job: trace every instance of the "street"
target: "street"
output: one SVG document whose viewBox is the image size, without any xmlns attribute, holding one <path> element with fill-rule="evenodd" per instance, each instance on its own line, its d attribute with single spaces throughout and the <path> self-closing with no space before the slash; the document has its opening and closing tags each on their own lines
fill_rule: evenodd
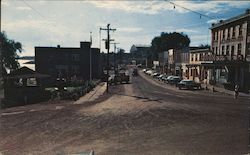
<svg viewBox="0 0 250 155">
<path fill-rule="evenodd" d="M 24 154 L 70 154 L 94 150 L 97 155 L 109 154 L 126 155 L 156 155 L 154 154 L 175 155 L 242 155 L 247 153 L 248 139 L 248 113 L 247 109 L 249 102 L 249 98 L 245 97 L 240 97 L 236 101 L 232 96 L 219 93 L 214 93 L 204 90 L 199 91 L 179 90 L 176 88 L 155 80 L 148 76 L 140 72 L 140 76 L 135 77 L 131 77 L 131 83 L 112 86 L 110 88 L 110 94 L 105 94 L 94 101 L 85 102 L 80 104 L 76 104 L 72 101 L 62 103 L 29 105 L 21 107 L 12 108 L 1 110 L 0 143 L 0 152 L 5 155 Z"/>
</svg>

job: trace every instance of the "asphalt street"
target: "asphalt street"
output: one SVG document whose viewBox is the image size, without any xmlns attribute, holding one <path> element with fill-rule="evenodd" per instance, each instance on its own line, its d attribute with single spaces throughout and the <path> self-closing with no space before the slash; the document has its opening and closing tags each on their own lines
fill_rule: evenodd
<svg viewBox="0 0 250 155">
<path fill-rule="evenodd" d="M 179 90 L 173 86 L 168 85 L 158 81 L 140 72 L 141 76 L 131 77 L 131 84 L 114 85 L 110 87 L 110 94 L 105 94 L 94 101 L 75 104 L 70 103 L 41 104 L 4 110 L 1 111 L 0 146 L 0 152 L 4 154 L 70 154 L 93 150 L 97 155 L 101 154 L 148 155 L 210 155 L 242 155 L 248 153 L 248 114 L 249 98 L 245 97 L 241 97 L 236 100 L 232 96 L 219 93 L 215 93 L 204 90 L 199 91 Z M 9 115 L 2 115 L 8 112 L 14 112 Z M 23 113 L 18 113 L 21 109 Z"/>
</svg>

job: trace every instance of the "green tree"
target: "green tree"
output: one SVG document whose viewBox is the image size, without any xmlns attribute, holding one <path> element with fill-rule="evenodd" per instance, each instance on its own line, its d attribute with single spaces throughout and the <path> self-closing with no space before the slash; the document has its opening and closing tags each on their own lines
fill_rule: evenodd
<svg viewBox="0 0 250 155">
<path fill-rule="evenodd" d="M 172 33 L 162 32 L 161 35 L 154 38 L 151 43 L 151 48 L 154 53 L 154 55 L 158 55 L 156 54 L 160 52 L 166 51 L 172 48 L 175 49 L 179 49 L 187 47 L 189 47 L 190 41 L 189 37 L 183 33 L 174 32 Z"/>
<path fill-rule="evenodd" d="M 199 47 L 202 48 L 210 48 L 210 45 L 206 44 L 200 44 Z"/>
<path fill-rule="evenodd" d="M 19 64 L 16 59 L 18 57 L 17 53 L 21 53 L 22 51 L 22 46 L 20 42 L 17 42 L 13 40 L 9 39 L 8 38 L 5 32 L 1 32 L 0 35 L 0 41 L 2 54 L 1 57 L 1 61 L 4 68 L 7 68 L 11 70 L 17 69 L 19 66 Z"/>
</svg>

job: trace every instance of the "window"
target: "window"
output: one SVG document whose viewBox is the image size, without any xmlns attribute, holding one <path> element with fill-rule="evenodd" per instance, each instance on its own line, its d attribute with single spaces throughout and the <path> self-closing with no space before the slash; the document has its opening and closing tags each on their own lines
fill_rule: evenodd
<svg viewBox="0 0 250 155">
<path fill-rule="evenodd" d="M 232 28 L 233 30 L 232 38 L 235 38 L 235 27 Z"/>
<path fill-rule="evenodd" d="M 227 37 L 228 41 L 230 38 L 230 34 L 231 28 L 228 29 Z"/>
<path fill-rule="evenodd" d="M 200 59 L 198 60 L 203 61 L 204 55 L 204 53 L 200 53 Z"/>
<path fill-rule="evenodd" d="M 218 46 L 217 48 L 216 46 L 215 55 L 218 55 L 218 52 L 217 54 L 218 50 Z"/>
<path fill-rule="evenodd" d="M 71 57 L 72 57 L 72 61 L 79 61 L 80 60 L 79 55 L 80 54 L 72 54 Z"/>
<path fill-rule="evenodd" d="M 240 25 L 239 28 L 239 36 L 242 36 L 242 25 Z"/>
<path fill-rule="evenodd" d="M 229 45 L 227 45 L 226 48 L 226 55 L 229 56 Z"/>
<path fill-rule="evenodd" d="M 224 46 L 223 44 L 222 49 L 221 55 L 224 55 Z"/>
<path fill-rule="evenodd" d="M 225 30 L 222 30 L 222 40 L 226 39 L 225 38 Z"/>
<path fill-rule="evenodd" d="M 199 60 L 198 59 L 198 54 L 195 54 L 195 61 Z"/>
<path fill-rule="evenodd" d="M 195 60 L 194 59 L 193 56 L 194 58 L 194 54 L 191 54 L 191 61 Z"/>
<path fill-rule="evenodd" d="M 214 37 L 214 41 L 217 41 L 217 32 L 214 32 L 214 36 L 212 37 Z"/>
<path fill-rule="evenodd" d="M 242 49 L 241 44 L 240 42 L 238 45 L 237 55 L 240 55 L 241 53 L 241 47 Z"/>
<path fill-rule="evenodd" d="M 231 56 L 235 55 L 234 54 L 234 48 L 236 47 L 232 46 L 231 47 Z"/>
</svg>

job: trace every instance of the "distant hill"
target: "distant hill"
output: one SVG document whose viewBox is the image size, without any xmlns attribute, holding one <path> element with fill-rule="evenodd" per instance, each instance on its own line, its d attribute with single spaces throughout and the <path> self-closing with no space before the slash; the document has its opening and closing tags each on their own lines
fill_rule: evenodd
<svg viewBox="0 0 250 155">
<path fill-rule="evenodd" d="M 17 59 L 26 60 L 34 60 L 34 56 L 25 56 L 21 57 L 17 58 Z"/>
</svg>

